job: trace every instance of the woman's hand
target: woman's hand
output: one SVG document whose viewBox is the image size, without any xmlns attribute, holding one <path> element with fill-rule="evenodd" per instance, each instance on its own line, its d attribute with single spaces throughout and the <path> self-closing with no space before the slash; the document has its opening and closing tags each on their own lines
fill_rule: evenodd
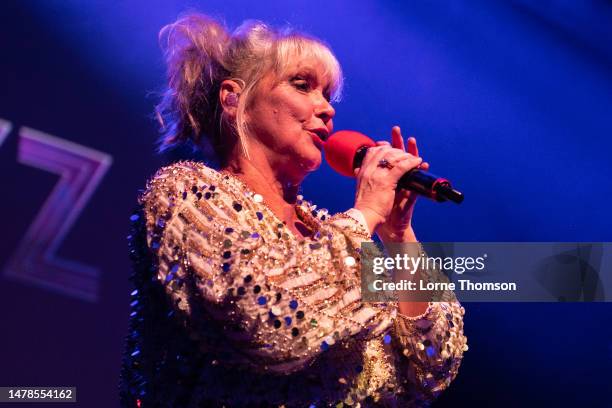
<svg viewBox="0 0 612 408">
<path fill-rule="evenodd" d="M 355 208 L 360 210 L 366 218 L 371 233 L 377 230 L 382 240 L 404 240 L 411 232 L 411 218 L 416 198 L 416 194 L 404 190 L 396 191 L 398 180 L 407 172 L 419 166 L 425 170 L 429 166 L 419 157 L 415 138 L 410 138 L 407 143 L 408 149 L 406 150 L 399 127 L 392 128 L 392 144 L 385 142 L 377 142 L 377 146 L 368 150 L 361 167 L 355 170 L 357 181 L 357 189 L 355 203 Z M 387 162 L 388 166 L 380 165 L 383 159 Z"/>
<path fill-rule="evenodd" d="M 391 213 L 383 224 L 379 226 L 377 233 L 383 242 L 415 242 L 416 238 L 411 224 L 414 207 L 419 194 L 403 189 L 399 189 L 396 193 L 394 202 Z M 409 137 L 405 146 L 400 128 L 396 126 L 392 128 L 392 147 L 405 151 L 415 157 L 419 157 L 418 149 L 415 137 Z M 417 168 L 428 171 L 430 165 L 426 162 L 422 162 Z"/>
</svg>

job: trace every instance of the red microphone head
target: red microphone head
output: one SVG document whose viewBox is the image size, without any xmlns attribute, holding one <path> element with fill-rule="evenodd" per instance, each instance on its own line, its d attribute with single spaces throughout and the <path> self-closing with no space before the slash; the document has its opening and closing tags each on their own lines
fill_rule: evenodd
<svg viewBox="0 0 612 408">
<path fill-rule="evenodd" d="M 373 140 L 361 133 L 349 130 L 344 130 L 333 133 L 326 141 L 323 148 L 325 153 L 325 157 L 328 163 L 336 172 L 349 177 L 354 177 L 353 163 L 355 155 L 360 148 L 365 147 L 372 147 L 376 145 Z"/>
</svg>

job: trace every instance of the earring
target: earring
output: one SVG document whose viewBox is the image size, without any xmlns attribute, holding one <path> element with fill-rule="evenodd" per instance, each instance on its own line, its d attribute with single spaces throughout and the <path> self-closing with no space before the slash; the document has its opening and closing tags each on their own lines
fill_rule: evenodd
<svg viewBox="0 0 612 408">
<path fill-rule="evenodd" d="M 232 92 L 227 95 L 226 100 L 225 100 L 227 105 L 230 106 L 236 107 L 238 104 L 238 94 Z"/>
</svg>

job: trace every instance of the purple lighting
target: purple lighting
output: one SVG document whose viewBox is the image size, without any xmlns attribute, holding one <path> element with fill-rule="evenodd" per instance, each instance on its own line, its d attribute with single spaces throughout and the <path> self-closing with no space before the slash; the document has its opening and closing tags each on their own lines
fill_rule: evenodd
<svg viewBox="0 0 612 408">
<path fill-rule="evenodd" d="M 6 139 L 12 128 L 12 126 L 11 122 L 1 119 L 0 120 L 0 146 L 3 146 L 2 145 Z"/>
</svg>

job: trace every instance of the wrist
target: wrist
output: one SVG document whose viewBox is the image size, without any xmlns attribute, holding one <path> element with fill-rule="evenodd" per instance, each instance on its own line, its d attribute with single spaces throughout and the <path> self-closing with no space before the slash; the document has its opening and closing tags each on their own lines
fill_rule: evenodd
<svg viewBox="0 0 612 408">
<path fill-rule="evenodd" d="M 390 230 L 387 226 L 385 226 L 378 229 L 377 233 L 380 239 L 384 243 L 391 243 L 414 242 L 418 242 L 416 236 L 412 227 L 410 226 L 401 230 L 397 231 Z"/>
<path fill-rule="evenodd" d="M 376 212 L 366 207 L 355 206 L 354 208 L 358 210 L 362 213 L 366 223 L 369 231 L 372 236 L 377 228 L 385 221 L 384 217 L 383 217 Z"/>
</svg>

